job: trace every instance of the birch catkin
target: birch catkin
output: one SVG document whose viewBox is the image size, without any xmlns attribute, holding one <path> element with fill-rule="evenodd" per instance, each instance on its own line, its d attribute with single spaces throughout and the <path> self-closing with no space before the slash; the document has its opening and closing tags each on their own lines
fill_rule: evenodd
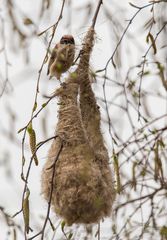
<svg viewBox="0 0 167 240">
<path fill-rule="evenodd" d="M 29 137 L 29 142 L 32 155 L 33 158 L 36 165 L 38 165 L 38 159 L 36 153 L 36 135 L 34 130 L 32 126 L 32 124 L 31 122 L 28 126 L 27 131 L 28 129 Z"/>
</svg>

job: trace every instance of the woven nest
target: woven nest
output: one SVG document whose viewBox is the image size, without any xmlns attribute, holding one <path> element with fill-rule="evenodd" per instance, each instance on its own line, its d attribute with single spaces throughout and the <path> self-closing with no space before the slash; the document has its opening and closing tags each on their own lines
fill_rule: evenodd
<svg viewBox="0 0 167 240">
<path fill-rule="evenodd" d="M 58 139 L 54 140 L 48 154 L 48 158 L 42 172 L 42 193 L 48 202 L 52 192 L 51 204 L 55 212 L 64 219 L 70 225 L 74 223 L 96 223 L 102 218 L 110 215 L 113 202 L 115 198 L 115 193 L 113 185 L 112 174 L 108 162 L 108 156 L 100 130 L 100 115 L 95 98 L 90 85 L 88 72 L 89 70 L 89 61 L 90 55 L 94 42 L 94 30 L 90 29 L 87 34 L 84 40 L 84 44 L 82 54 L 79 65 L 75 73 L 71 74 L 63 85 L 56 92 L 56 94 L 59 98 L 59 106 L 58 123 L 56 129 L 56 133 L 59 137 Z M 53 167 L 58 153 L 60 150 L 61 143 L 63 147 L 54 167 Z M 80 107 L 77 101 L 78 97 L 79 85 L 80 87 Z M 54 172 L 54 179 L 53 176 L 53 170 Z"/>
</svg>

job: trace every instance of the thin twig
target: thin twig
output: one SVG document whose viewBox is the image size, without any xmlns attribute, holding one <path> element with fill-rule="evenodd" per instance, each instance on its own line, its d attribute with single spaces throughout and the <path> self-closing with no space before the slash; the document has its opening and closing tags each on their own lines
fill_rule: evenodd
<svg viewBox="0 0 167 240">
<path fill-rule="evenodd" d="M 139 201 L 143 199 L 146 199 L 147 197 L 147 199 L 155 197 L 153 196 L 157 194 L 157 192 L 158 192 L 162 190 L 162 187 L 161 187 L 157 189 L 153 192 L 149 194 L 142 196 L 141 196 L 138 198 L 132 199 L 123 203 L 119 205 L 118 206 L 115 210 L 116 210 L 116 211 L 124 206 L 129 204 L 132 203 Z"/>
<path fill-rule="evenodd" d="M 3 45 L 2 49 L 4 54 L 5 64 L 5 76 L 6 74 L 4 81 L 4 82 L 0 95 L 1 98 L 3 94 L 4 93 L 9 82 L 8 72 L 9 60 L 8 62 L 7 52 L 6 45 L 5 30 L 5 26 L 4 19 L 1 17 L 0 17 L 2 25 L 2 29 L 1 33 L 2 37 Z"/>
<path fill-rule="evenodd" d="M 91 27 L 94 29 L 96 22 L 97 18 L 100 8 L 103 3 L 103 1 L 101 0 L 99 0 L 95 13 L 93 18 Z"/>
<path fill-rule="evenodd" d="M 14 215 L 15 216 L 23 211 L 23 204 L 27 188 L 28 184 L 28 180 L 32 164 L 33 160 L 33 158 L 30 160 L 27 171 L 25 178 L 24 175 L 23 170 L 25 159 L 25 155 L 24 151 L 25 141 L 27 130 L 27 129 L 29 125 L 35 117 L 39 116 L 38 115 L 43 109 L 52 99 L 54 96 L 49 99 L 38 111 L 35 115 L 34 112 L 34 106 L 37 105 L 37 99 L 39 91 L 39 83 L 41 75 L 43 68 L 44 65 L 49 52 L 50 46 L 52 42 L 54 36 L 58 25 L 60 21 L 62 18 L 63 11 L 65 3 L 65 0 L 63 0 L 59 16 L 57 22 L 54 24 L 52 33 L 51 38 L 48 45 L 47 51 L 43 60 L 41 67 L 39 71 L 36 87 L 36 92 L 33 107 L 30 120 L 29 121 L 25 127 L 20 130 L 21 131 L 25 130 L 24 131 L 22 141 L 22 168 L 21 177 L 22 179 L 25 183 L 22 196 L 22 206 L 21 210 Z M 26 236 L 26 232 L 25 234 L 25 238 L 27 238 Z"/>
<path fill-rule="evenodd" d="M 146 58 L 150 50 L 153 46 L 153 43 L 154 45 L 158 37 L 165 27 L 166 27 L 167 23 L 166 21 L 163 26 L 161 28 L 157 33 L 153 41 L 148 48 L 143 57 L 142 65 L 142 69 L 140 75 L 140 80 L 138 92 L 139 92 L 139 96 L 138 109 L 138 120 L 140 120 L 140 112 L 141 100 L 140 95 L 141 97 L 141 89 L 142 81 L 144 73 L 146 61 Z"/>
<path fill-rule="evenodd" d="M 133 21 L 139 13 L 140 11 L 144 10 L 144 9 L 149 7 L 156 3 L 159 3 L 157 2 L 153 2 L 155 3 L 150 3 L 141 7 L 134 6 L 138 9 L 135 13 L 129 21 L 128 19 L 128 23 L 119 40 L 111 56 L 108 60 L 104 68 L 96 71 L 97 72 L 101 72 L 105 71 L 105 75 L 107 75 L 106 73 L 106 69 L 107 69 L 110 62 L 112 61 L 113 66 L 116 67 L 115 63 L 114 62 L 114 57 L 124 37 L 129 28 Z"/>
<path fill-rule="evenodd" d="M 39 91 L 39 83 L 40 79 L 44 64 L 45 64 L 47 57 L 48 56 L 50 47 L 56 31 L 57 27 L 59 23 L 62 18 L 63 11 L 65 3 L 65 0 L 63 0 L 59 16 L 57 22 L 53 25 L 53 29 L 50 41 L 49 42 L 47 50 L 44 58 L 40 69 L 39 72 L 37 81 L 36 90 L 35 98 L 34 103 L 34 107 L 35 105 L 36 103 L 37 105 L 37 98 Z M 31 119 L 33 116 L 34 110 L 32 110 Z"/>
<path fill-rule="evenodd" d="M 60 155 L 61 152 L 63 148 L 63 141 L 61 141 L 60 147 L 59 149 L 53 165 L 52 167 L 53 171 L 52 173 L 51 184 L 50 182 L 51 186 L 50 194 L 49 198 L 47 212 L 46 217 L 44 222 L 42 230 L 38 233 L 32 237 L 27 240 L 31 240 L 40 235 L 42 235 L 41 238 L 41 240 L 45 239 L 44 238 L 45 230 L 47 223 L 49 219 L 49 217 L 51 206 L 52 196 L 54 187 L 55 171 L 56 164 Z"/>
</svg>

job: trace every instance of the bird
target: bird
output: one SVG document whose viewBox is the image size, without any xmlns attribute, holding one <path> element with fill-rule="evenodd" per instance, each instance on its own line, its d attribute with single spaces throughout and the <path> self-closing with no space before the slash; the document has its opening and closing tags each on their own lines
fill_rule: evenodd
<svg viewBox="0 0 167 240">
<path fill-rule="evenodd" d="M 63 35 L 59 43 L 56 44 L 51 53 L 50 59 L 49 59 L 47 75 L 50 75 L 50 78 L 55 77 L 60 81 L 60 79 L 61 75 L 69 69 L 73 63 L 75 55 L 75 43 L 74 39 L 72 35 Z"/>
</svg>

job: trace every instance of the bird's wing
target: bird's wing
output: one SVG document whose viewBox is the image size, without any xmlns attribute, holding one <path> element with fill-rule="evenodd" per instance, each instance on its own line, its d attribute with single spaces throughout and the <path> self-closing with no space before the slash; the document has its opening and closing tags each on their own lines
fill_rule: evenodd
<svg viewBox="0 0 167 240">
<path fill-rule="evenodd" d="M 50 74 L 50 68 L 56 58 L 57 54 L 57 45 L 52 51 L 49 61 L 48 66 L 47 76 L 48 75 Z"/>
<path fill-rule="evenodd" d="M 59 60 L 63 62 L 67 60 L 68 54 L 68 45 L 61 45 L 61 47 L 59 47 L 59 49 L 57 53 L 57 55 L 59 59 Z"/>
</svg>

